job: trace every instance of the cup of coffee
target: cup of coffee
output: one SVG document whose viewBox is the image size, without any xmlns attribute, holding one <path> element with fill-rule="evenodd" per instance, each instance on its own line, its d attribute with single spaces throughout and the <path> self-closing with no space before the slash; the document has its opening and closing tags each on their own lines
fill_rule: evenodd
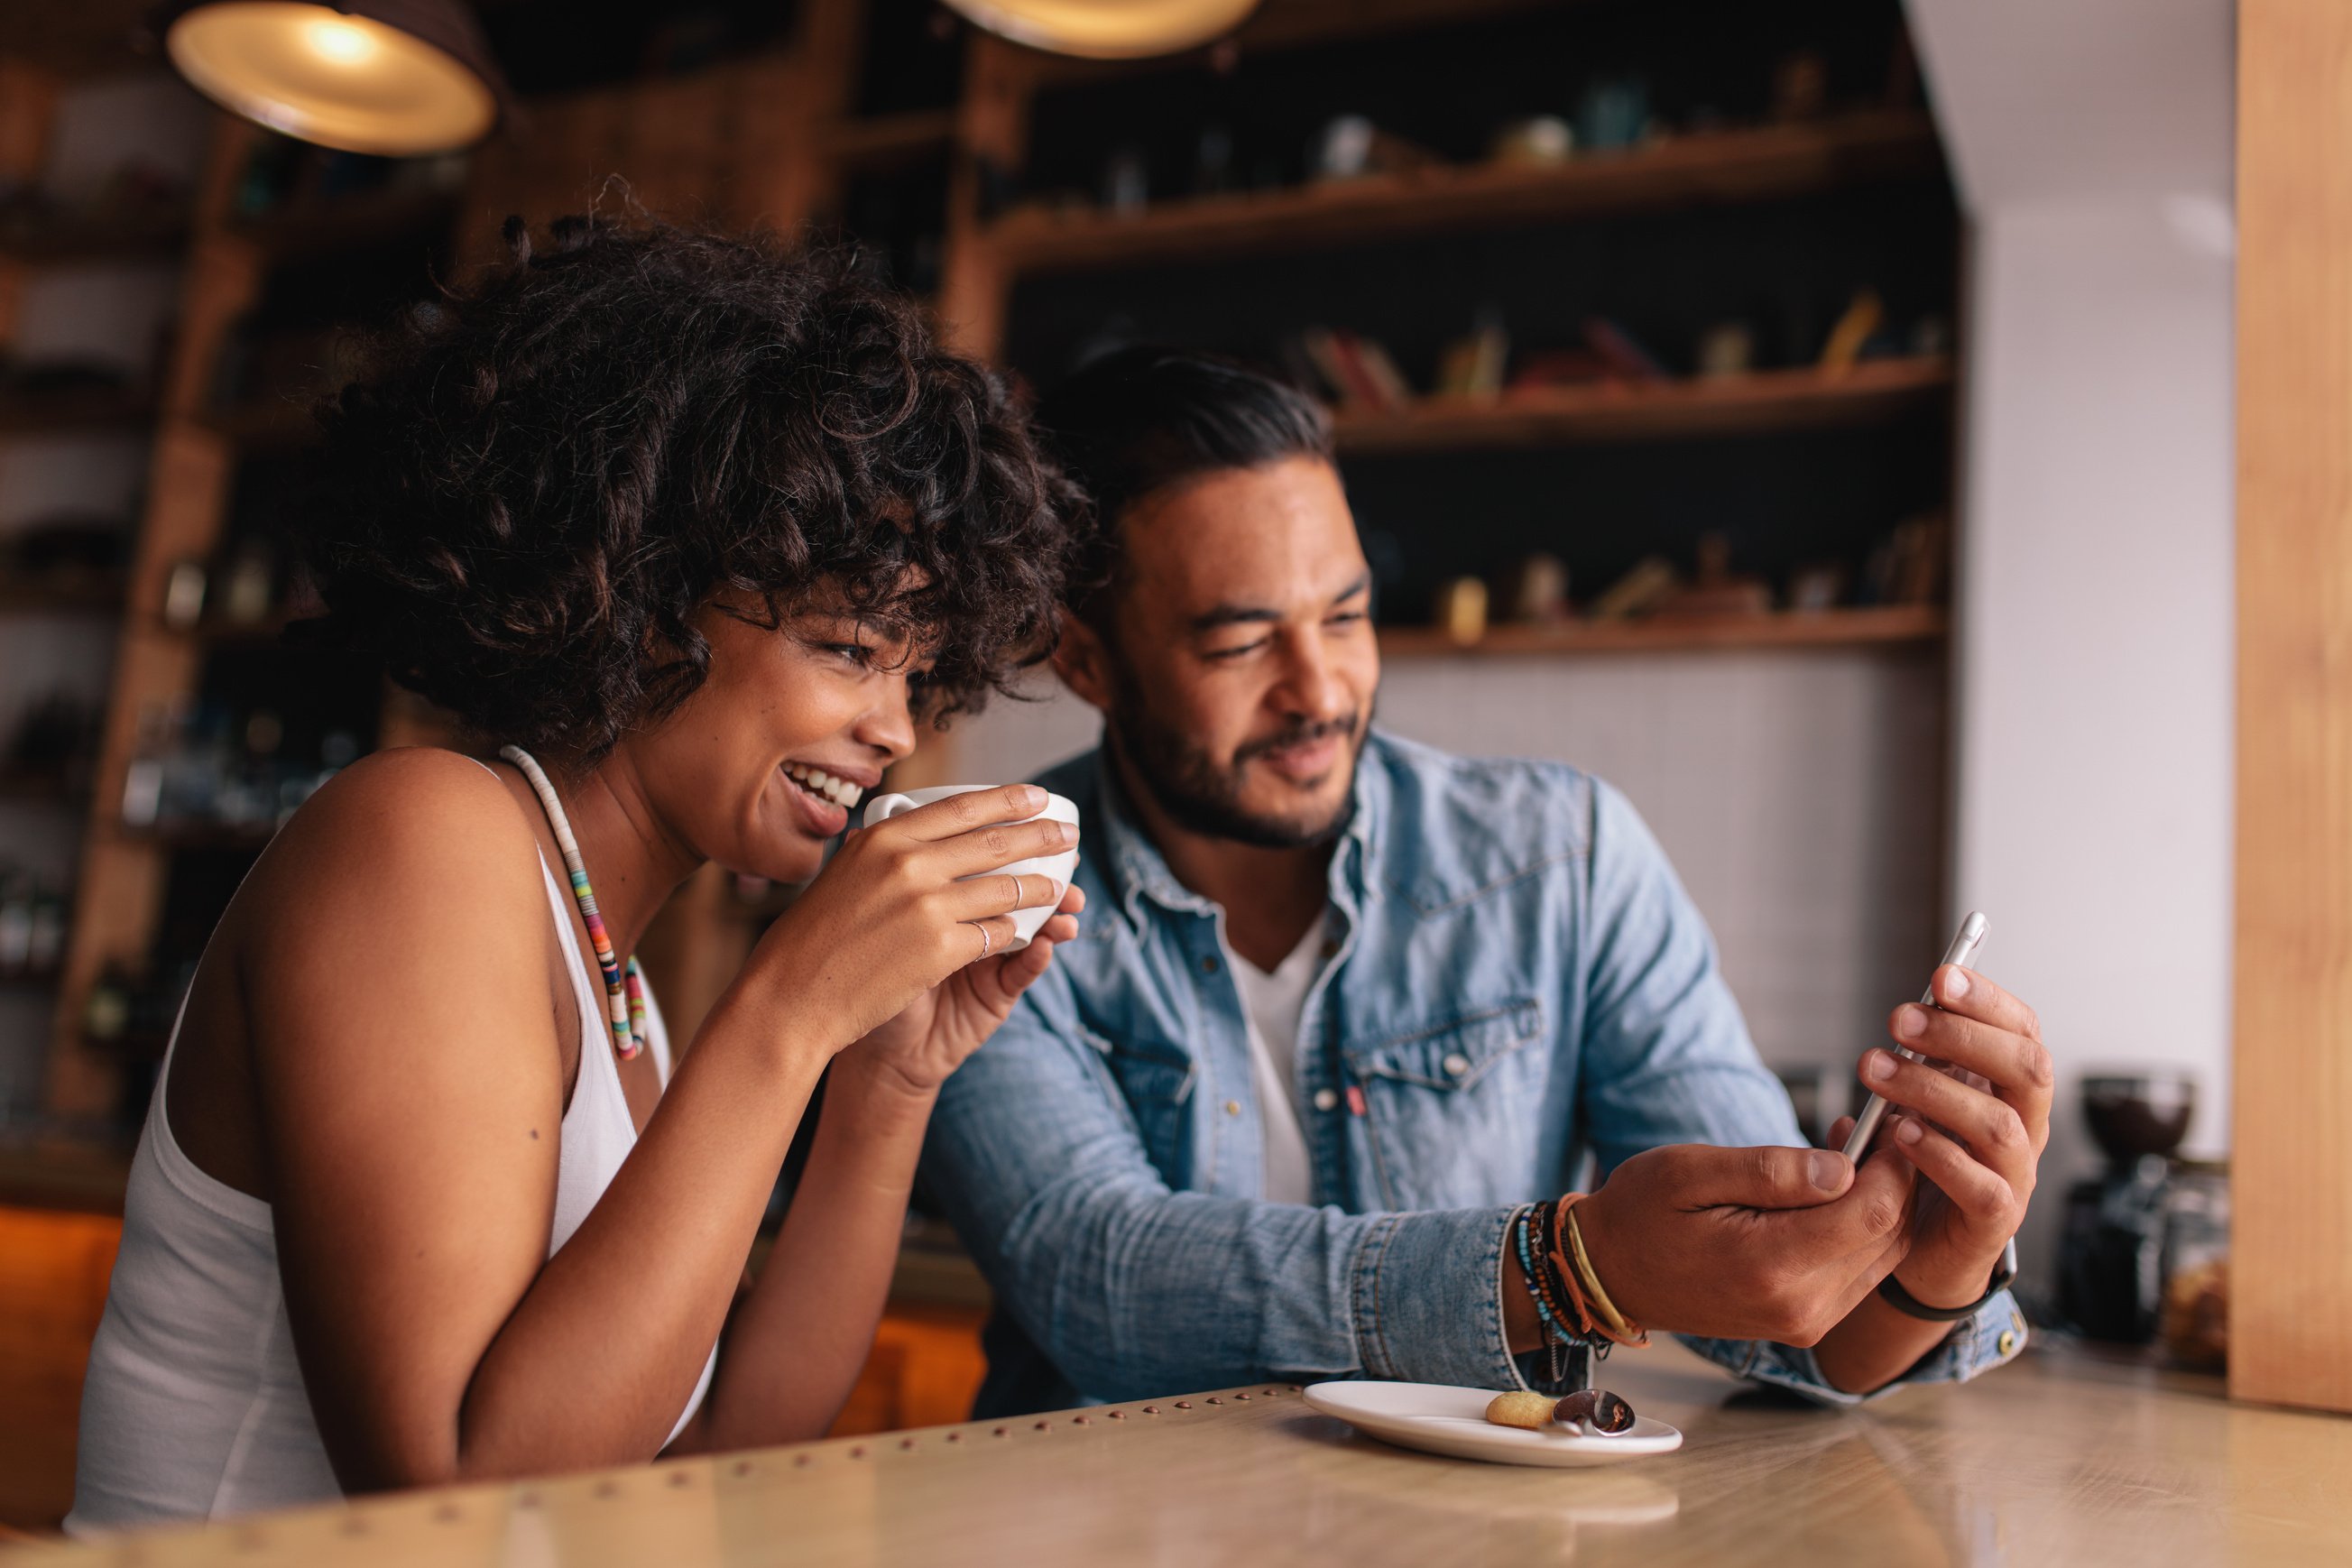
<svg viewBox="0 0 2352 1568">
<path fill-rule="evenodd" d="M 955 795 L 995 789 L 1000 786 L 955 784 L 885 795 L 867 803 L 862 825 L 869 828 L 899 814 Z M 1040 875 L 1066 886 L 1073 875 L 1079 858 L 1076 847 L 1058 854 L 1025 858 L 975 876 Z M 996 951 L 1009 952 L 1024 949 L 1055 910 L 1051 905 L 1011 910 L 1016 931 L 1013 940 Z M 1029 816 L 1003 819 L 1008 823 L 1050 819 L 1078 826 L 1079 815 L 1074 801 L 1049 793 L 1045 809 Z"/>
</svg>

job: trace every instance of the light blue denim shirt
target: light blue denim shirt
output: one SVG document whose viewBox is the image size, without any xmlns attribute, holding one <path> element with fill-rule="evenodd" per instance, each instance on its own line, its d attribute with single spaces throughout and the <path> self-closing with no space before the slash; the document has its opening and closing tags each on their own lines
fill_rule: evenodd
<svg viewBox="0 0 2352 1568">
<path fill-rule="evenodd" d="M 1274 1380 L 1368 1377 L 1503 1388 L 1528 1385 L 1537 1363 L 1507 1352 L 1500 1292 L 1507 1224 L 1521 1205 L 1568 1189 L 1590 1151 L 1601 1171 L 1661 1143 L 1802 1144 L 1787 1094 L 1757 1058 L 1701 919 L 1634 809 L 1610 786 L 1564 765 L 1456 757 L 1375 732 L 1361 753 L 1353 816 L 1329 868 L 1332 942 L 1300 1017 L 1297 1069 L 1316 1206 L 1262 1199 L 1264 1141 L 1243 1006 L 1228 968 L 1221 909 L 1183 888 L 1124 808 L 1106 755 L 1089 752 L 1036 781 L 1077 803 L 1085 826 L 1083 927 L 996 1035 L 945 1086 L 925 1154 L 925 1177 L 997 1293 L 981 1416 Z M 2024 1323 L 2004 1293 L 1901 1380 L 1964 1380 L 2015 1352 Z M 1737 1373 L 1839 1404 L 1808 1351 L 1777 1344 L 1692 1340 L 1693 1347 Z"/>
</svg>

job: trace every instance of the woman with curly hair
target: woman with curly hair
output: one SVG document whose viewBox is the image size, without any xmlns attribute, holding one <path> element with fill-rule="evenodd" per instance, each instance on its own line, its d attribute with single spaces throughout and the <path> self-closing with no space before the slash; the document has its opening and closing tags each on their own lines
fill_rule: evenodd
<svg viewBox="0 0 2352 1568">
<path fill-rule="evenodd" d="M 424 747 L 376 754 L 341 773 L 279 832 L 224 916 L 185 1001 L 131 1178 L 122 1247 L 86 1385 L 74 1529 L 226 1515 L 376 1489 L 557 1471 L 818 1436 L 858 1375 L 884 1300 L 918 1152 L 936 1091 L 1074 932 L 1079 896 L 1045 878 L 978 875 L 1076 842 L 1029 785 L 911 810 L 822 853 L 925 722 L 971 706 L 1049 649 L 1072 498 L 989 373 L 937 347 L 915 308 L 832 255 L 789 260 L 766 243 L 572 218 L 542 255 L 509 220 L 514 262 L 416 314 L 326 413 L 329 500 L 312 527 L 324 635 L 462 718 L 497 763 Z M 709 860 L 809 889 L 772 927 L 677 1062 L 629 954 L 664 899 Z M 831 1067 L 805 1174 L 758 1282 L 736 1300 L 754 1234 L 814 1086 Z M 1013 909 L 1057 907 L 1033 944 L 1008 954 Z"/>
</svg>

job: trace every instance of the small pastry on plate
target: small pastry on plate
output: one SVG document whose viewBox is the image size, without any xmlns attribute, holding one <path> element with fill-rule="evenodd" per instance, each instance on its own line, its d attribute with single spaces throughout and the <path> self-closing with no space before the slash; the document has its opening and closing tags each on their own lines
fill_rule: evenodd
<svg viewBox="0 0 2352 1568">
<path fill-rule="evenodd" d="M 1492 1424 L 1540 1431 L 1552 1422 L 1557 1402 L 1545 1395 L 1527 1391 L 1515 1391 L 1496 1394 L 1486 1410 L 1486 1419 Z"/>
</svg>

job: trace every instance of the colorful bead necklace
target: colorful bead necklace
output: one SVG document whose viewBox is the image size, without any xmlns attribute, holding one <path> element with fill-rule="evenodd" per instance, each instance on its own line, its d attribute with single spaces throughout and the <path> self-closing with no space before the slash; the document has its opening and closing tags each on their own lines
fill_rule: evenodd
<svg viewBox="0 0 2352 1568">
<path fill-rule="evenodd" d="M 646 1028 L 643 983 L 636 959 L 632 955 L 623 969 L 601 917 L 571 825 L 551 783 L 534 758 L 519 747 L 507 744 L 499 753 L 523 773 L 540 799 L 566 864 L 571 886 L 601 968 L 607 994 L 614 1051 L 624 1060 L 633 1059 L 644 1047 Z"/>
</svg>

